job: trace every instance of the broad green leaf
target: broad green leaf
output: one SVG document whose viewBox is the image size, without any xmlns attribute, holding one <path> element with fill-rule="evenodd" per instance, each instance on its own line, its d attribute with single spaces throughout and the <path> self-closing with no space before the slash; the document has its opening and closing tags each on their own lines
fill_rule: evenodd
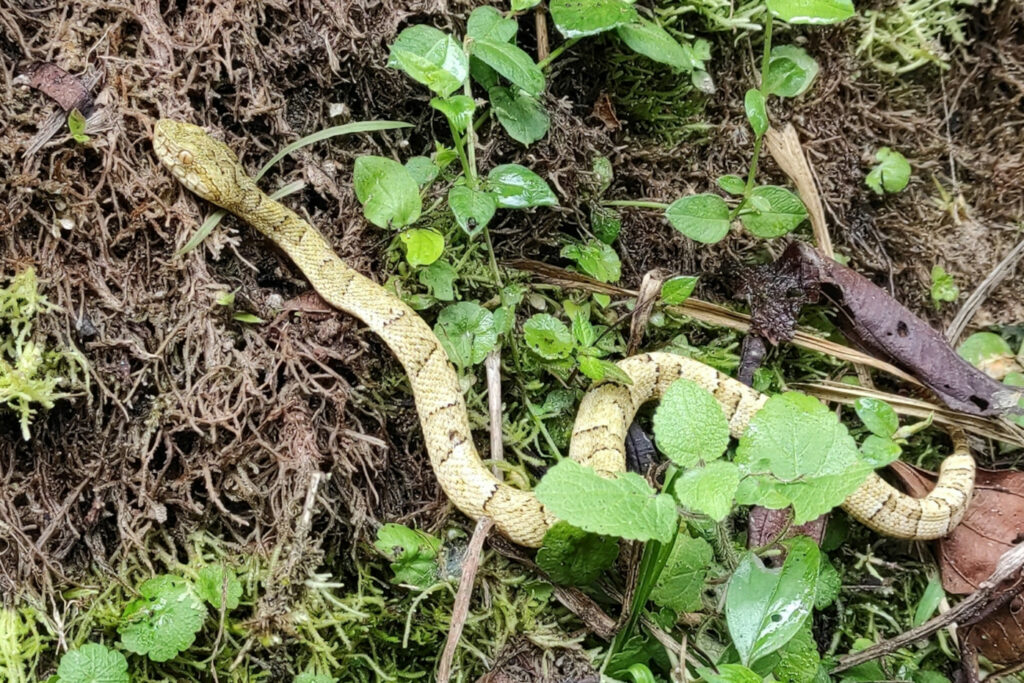
<svg viewBox="0 0 1024 683">
<path fill-rule="evenodd" d="M 497 202 L 494 195 L 489 192 L 474 190 L 464 185 L 455 185 L 449 191 L 448 198 L 449 206 L 459 226 L 470 236 L 474 236 L 487 226 L 494 214 L 497 207 Z"/>
<path fill-rule="evenodd" d="M 820 565 L 820 552 L 812 539 L 798 536 L 790 542 L 787 557 L 781 569 L 769 571 L 755 554 L 748 552 L 743 558 L 730 579 L 727 588 L 725 612 L 729 632 L 742 663 L 748 665 L 779 649 L 797 634 L 812 611 Z"/>
<path fill-rule="evenodd" d="M 938 306 L 943 302 L 954 302 L 959 296 L 960 291 L 953 277 L 949 274 L 939 265 L 934 265 L 931 270 L 931 278 L 932 282 L 930 292 L 932 301 Z"/>
<path fill-rule="evenodd" d="M 505 164 L 493 168 L 488 175 L 488 183 L 491 190 L 496 196 L 499 208 L 508 208 L 515 209 L 539 206 L 550 206 L 557 205 L 557 199 L 545 181 L 534 172 L 522 166 L 515 164 Z"/>
<path fill-rule="evenodd" d="M 740 218 L 745 228 L 755 236 L 767 239 L 781 236 L 790 232 L 807 218 L 807 211 L 799 197 L 784 188 L 776 186 L 757 186 L 750 192 L 751 204 L 767 203 L 768 209 L 755 209 L 754 211 L 741 213 Z"/>
<path fill-rule="evenodd" d="M 742 504 L 756 503 L 775 508 L 783 507 L 787 501 L 794 506 L 794 524 L 808 522 L 838 505 L 860 485 L 873 468 L 862 459 L 854 441 L 836 415 L 815 398 L 793 392 L 788 392 L 771 398 L 752 418 L 745 434 L 740 438 L 734 460 L 747 475 L 737 491 L 737 500 Z M 749 498 L 755 495 L 761 499 L 753 501 Z"/>
<path fill-rule="evenodd" d="M 677 276 L 666 281 L 662 284 L 661 291 L 661 297 L 663 302 L 667 305 L 678 305 L 684 303 L 690 296 L 695 288 L 699 278 L 696 276 Z"/>
<path fill-rule="evenodd" d="M 709 543 L 703 539 L 692 537 L 684 531 L 677 535 L 667 561 L 650 595 L 650 599 L 658 605 L 680 612 L 688 612 L 700 610 L 702 606 L 701 596 L 707 572 L 713 561 L 713 552 Z"/>
<path fill-rule="evenodd" d="M 478 39 L 473 41 L 470 49 L 473 56 L 489 66 L 502 76 L 533 97 L 538 97 L 545 89 L 545 78 L 542 71 L 525 51 L 511 43 L 485 39 Z"/>
<path fill-rule="evenodd" d="M 775 680 L 791 683 L 815 683 L 819 669 L 821 661 L 811 628 L 810 620 L 807 620 L 801 629 L 782 648 L 777 651 L 778 661 L 772 670 Z M 831 680 L 826 677 L 826 681 Z"/>
<path fill-rule="evenodd" d="M 586 376 L 595 382 L 608 381 L 616 383 L 624 386 L 628 386 L 632 384 L 632 379 L 620 368 L 614 363 L 610 361 L 587 355 L 581 355 L 579 358 L 579 367 L 581 372 Z"/>
<path fill-rule="evenodd" d="M 676 532 L 677 518 L 674 501 L 671 496 L 656 492 L 643 477 L 634 473 L 624 472 L 608 479 L 603 478 L 592 469 L 566 458 L 549 469 L 535 489 L 538 500 L 554 515 L 581 529 L 603 535 L 645 541 L 653 539 L 668 543 Z"/>
<path fill-rule="evenodd" d="M 425 85 L 443 98 L 461 87 L 469 73 L 469 62 L 461 44 L 449 35 L 435 28 L 422 24 L 408 27 L 401 32 L 391 48 L 388 65 L 403 71 L 415 80 Z"/>
<path fill-rule="evenodd" d="M 125 607 L 117 629 L 121 637 L 121 643 L 128 651 L 147 656 L 154 662 L 163 662 L 171 659 L 191 646 L 206 617 L 207 612 L 191 583 L 177 576 L 161 575 L 148 580 L 139 587 L 141 597 L 131 601 Z"/>
<path fill-rule="evenodd" d="M 442 113 L 461 136 L 472 123 L 473 114 L 476 105 L 472 97 L 464 95 L 454 95 L 444 98 L 432 98 L 429 105 Z"/>
<path fill-rule="evenodd" d="M 198 596 L 210 604 L 217 610 L 221 609 L 222 598 L 226 598 L 223 604 L 227 610 L 235 609 L 238 605 L 243 592 L 243 586 L 232 569 L 223 565 L 218 564 L 206 566 L 199 570 L 195 586 Z"/>
<path fill-rule="evenodd" d="M 938 608 L 939 605 L 946 596 L 942 584 L 941 580 L 937 575 L 931 577 L 917 606 L 915 612 L 911 626 L 916 627 L 928 621 Z"/>
<path fill-rule="evenodd" d="M 616 30 L 619 37 L 634 51 L 655 61 L 669 65 L 676 71 L 689 71 L 694 68 L 694 64 L 689 55 L 673 37 L 659 25 L 645 19 L 637 19 L 636 21 L 618 26 Z"/>
<path fill-rule="evenodd" d="M 549 11 L 557 29 L 565 38 L 574 38 L 597 34 L 637 20 L 637 12 L 631 3 L 626 0 L 550 0 Z"/>
<path fill-rule="evenodd" d="M 832 604 L 839 596 L 842 584 L 842 580 L 837 570 L 829 561 L 826 555 L 821 558 L 821 563 L 815 597 L 815 609 L 821 610 L 826 608 Z"/>
<path fill-rule="evenodd" d="M 254 314 L 242 311 L 237 311 L 232 314 L 232 320 L 249 324 L 261 324 L 265 322 L 264 320 Z"/>
<path fill-rule="evenodd" d="M 389 559 L 395 575 L 395 583 L 410 585 L 422 589 L 429 588 L 436 580 L 438 571 L 437 556 L 441 541 L 432 535 L 397 524 L 389 523 L 378 528 L 377 539 L 374 544 L 375 548 Z"/>
<path fill-rule="evenodd" d="M 497 342 L 497 333 L 492 313 L 475 302 L 464 301 L 447 306 L 439 313 L 434 331 L 452 362 L 464 369 L 483 361 Z"/>
<path fill-rule="evenodd" d="M 857 415 L 872 434 L 887 438 L 892 436 L 899 427 L 899 417 L 893 408 L 883 400 L 867 397 L 859 397 L 853 404 Z"/>
<path fill-rule="evenodd" d="M 703 466 L 685 470 L 675 481 L 675 497 L 683 507 L 706 514 L 715 521 L 723 521 L 732 509 L 735 495 L 740 481 L 739 469 L 734 463 L 723 460 L 715 460 Z"/>
<path fill-rule="evenodd" d="M 666 210 L 665 215 L 670 224 L 676 229 L 691 239 L 708 244 L 716 243 L 725 237 L 730 228 L 729 210 L 724 200 L 718 195 L 708 193 L 683 197 L 672 203 Z"/>
<path fill-rule="evenodd" d="M 86 134 L 86 118 L 76 107 L 68 113 L 67 121 L 70 133 L 73 139 L 78 143 L 83 144 L 89 141 L 91 137 Z"/>
<path fill-rule="evenodd" d="M 292 682 L 293 683 L 338 683 L 336 678 L 327 674 L 317 674 L 310 672 L 303 672 L 296 676 Z"/>
<path fill-rule="evenodd" d="M 531 9 L 539 4 L 541 0 L 512 0 L 511 5 L 512 12 L 519 12 Z"/>
<path fill-rule="evenodd" d="M 438 167 L 430 158 L 423 156 L 415 156 L 408 159 L 405 164 L 406 169 L 410 175 L 420 187 L 424 187 L 428 185 L 436 179 L 440 171 Z"/>
<path fill-rule="evenodd" d="M 589 304 L 585 304 L 577 307 L 573 302 L 567 300 L 565 311 L 570 315 L 571 323 L 571 331 L 578 347 L 585 348 L 592 346 L 597 339 L 597 332 L 595 327 L 590 321 L 591 310 Z"/>
<path fill-rule="evenodd" d="M 428 288 L 432 296 L 441 301 L 452 301 L 455 297 L 454 283 L 458 273 L 448 262 L 439 260 L 420 270 L 418 274 L 418 281 Z"/>
<path fill-rule="evenodd" d="M 621 263 L 618 255 L 615 250 L 606 243 L 596 240 L 591 240 L 583 244 L 570 244 L 563 247 L 561 251 L 561 256 L 572 260 L 582 272 L 602 282 L 611 283 L 617 282 L 621 276 Z"/>
<path fill-rule="evenodd" d="M 957 353 L 974 366 L 997 380 L 1002 379 L 1010 372 L 1020 372 L 1020 367 L 1009 344 L 1000 335 L 990 332 L 980 332 L 970 335 L 957 349 Z"/>
<path fill-rule="evenodd" d="M 659 450 L 675 463 L 683 467 L 691 467 L 701 461 L 707 462 L 722 457 L 729 442 L 729 425 L 720 403 L 706 390 L 692 380 L 680 379 L 673 383 L 663 395 L 653 417 L 653 428 L 655 440 Z"/>
<path fill-rule="evenodd" d="M 767 7 L 777 18 L 792 24 L 830 24 L 840 22 L 853 16 L 855 12 L 852 0 L 767 0 Z"/>
<path fill-rule="evenodd" d="M 862 456 L 862 460 L 873 469 L 883 467 L 898 459 L 901 453 L 901 447 L 890 438 L 869 434 L 862 443 L 859 450 Z"/>
<path fill-rule="evenodd" d="M 767 93 L 785 97 L 796 97 L 807 91 L 817 74 L 819 69 L 817 62 L 802 48 L 791 45 L 781 45 L 772 48 L 765 87 Z"/>
<path fill-rule="evenodd" d="M 614 209 L 596 204 L 592 204 L 590 212 L 590 218 L 591 228 L 595 236 L 600 240 L 609 245 L 617 239 L 621 231 L 622 221 L 620 213 Z"/>
<path fill-rule="evenodd" d="M 616 539 L 587 532 L 563 521 L 559 521 L 549 529 L 545 535 L 542 547 L 537 552 L 536 560 L 539 567 L 548 574 L 552 581 L 559 584 L 583 586 L 594 582 L 600 574 L 611 566 L 618 554 L 619 548 Z"/>
<path fill-rule="evenodd" d="M 388 158 L 372 156 L 361 156 L 356 159 L 353 174 L 354 189 L 358 200 L 363 204 L 364 215 L 372 224 L 385 228 L 399 228 L 411 224 L 419 218 L 422 206 L 417 182 L 402 165 Z"/>
<path fill-rule="evenodd" d="M 518 24 L 515 20 L 506 18 L 495 7 L 484 5 L 473 10 L 468 19 L 466 34 L 475 40 L 486 39 L 501 42 L 510 42 L 517 34 Z"/>
<path fill-rule="evenodd" d="M 500 78 L 496 71 L 478 58 L 470 56 L 470 72 L 472 80 L 482 86 L 484 90 L 488 91 L 500 85 Z"/>
<path fill-rule="evenodd" d="M 510 137 L 527 146 L 544 137 L 551 123 L 547 112 L 538 100 L 516 87 L 514 96 L 511 88 L 500 86 L 490 88 L 488 92 L 491 106 L 499 121 Z"/>
<path fill-rule="evenodd" d="M 910 181 L 911 168 L 905 157 L 900 153 L 888 147 L 883 147 L 878 150 L 875 158 L 878 163 L 870 171 L 865 178 L 865 184 L 877 194 L 881 195 L 885 193 L 895 193 L 904 189 Z"/>
<path fill-rule="evenodd" d="M 614 170 L 611 161 L 606 157 L 601 156 L 594 158 L 591 170 L 597 182 L 597 193 L 602 194 L 610 187 L 614 177 Z"/>
<path fill-rule="evenodd" d="M 437 231 L 430 229 L 412 229 L 401 232 L 399 237 L 406 250 L 406 259 L 410 265 L 414 267 L 430 265 L 440 257 L 444 249 L 444 237 Z"/>
<path fill-rule="evenodd" d="M 130 679 L 127 671 L 128 665 L 124 655 L 101 644 L 95 643 L 87 643 L 76 649 L 67 652 L 61 657 L 57 673 L 60 683 L 129 683 Z"/>
<path fill-rule="evenodd" d="M 545 359 L 552 360 L 567 358 L 571 353 L 573 346 L 573 338 L 567 326 L 552 315 L 543 313 L 531 316 L 523 325 L 524 341 L 533 352 Z"/>
<path fill-rule="evenodd" d="M 763 677 L 744 666 L 739 664 L 728 663 L 717 665 L 716 670 L 706 667 L 698 667 L 697 671 L 705 683 L 762 683 Z"/>
<path fill-rule="evenodd" d="M 738 175 L 731 174 L 727 174 L 717 178 L 717 183 L 720 188 L 732 195 L 743 195 L 746 190 L 746 181 Z"/>
<path fill-rule="evenodd" d="M 745 95 L 745 110 L 747 118 L 756 136 L 761 137 L 769 129 L 769 122 L 766 110 L 766 104 L 764 95 L 758 89 L 748 89 Z"/>
</svg>

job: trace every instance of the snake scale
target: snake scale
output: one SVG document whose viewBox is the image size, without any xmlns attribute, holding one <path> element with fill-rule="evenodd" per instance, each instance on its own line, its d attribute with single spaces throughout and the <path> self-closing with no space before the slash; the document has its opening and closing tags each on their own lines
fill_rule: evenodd
<svg viewBox="0 0 1024 683">
<path fill-rule="evenodd" d="M 319 232 L 290 209 L 261 192 L 228 147 L 195 125 L 164 119 L 154 126 L 153 147 L 159 159 L 187 189 L 243 219 L 273 242 L 299 267 L 316 291 L 332 306 L 358 318 L 388 345 L 408 374 L 430 462 L 443 490 L 455 506 L 472 518 L 491 517 L 500 531 L 517 544 L 539 547 L 547 529 L 557 520 L 531 493 L 499 481 L 483 464 L 473 444 L 465 401 L 455 372 L 442 346 L 426 322 L 394 295 L 345 264 Z M 617 364 L 632 380 L 631 386 L 604 383 L 584 395 L 571 438 L 570 457 L 608 477 L 625 469 L 625 435 L 640 405 L 657 398 L 678 378 L 691 379 L 712 393 L 728 418 L 732 435 L 737 438 L 768 397 L 695 360 L 667 353 L 649 353 L 624 359 Z M 972 494 L 975 466 L 963 432 L 953 430 L 953 453 L 943 461 L 936 486 L 925 498 L 910 498 L 873 473 L 843 504 L 844 509 L 871 529 L 892 537 L 923 540 L 944 536 L 960 521 Z"/>
</svg>

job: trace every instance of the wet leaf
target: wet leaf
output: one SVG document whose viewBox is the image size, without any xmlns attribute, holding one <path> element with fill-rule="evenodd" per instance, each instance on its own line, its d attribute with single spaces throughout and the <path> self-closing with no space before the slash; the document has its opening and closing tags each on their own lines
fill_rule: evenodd
<svg viewBox="0 0 1024 683">
<path fill-rule="evenodd" d="M 442 113 L 461 136 L 472 122 L 473 113 L 475 109 L 475 101 L 471 97 L 464 95 L 455 95 L 445 98 L 432 98 L 429 105 Z"/>
<path fill-rule="evenodd" d="M 411 224 L 419 218 L 422 206 L 417 183 L 403 165 L 388 158 L 372 156 L 361 156 L 356 159 L 354 167 L 353 178 L 354 189 L 358 200 L 362 203 L 364 215 L 371 223 L 383 228 L 399 228 Z"/>
<path fill-rule="evenodd" d="M 449 206 L 459 226 L 471 237 L 479 233 L 491 220 L 497 208 L 497 201 L 494 195 L 489 192 L 474 190 L 464 185 L 455 185 L 449 191 L 448 198 Z"/>
<path fill-rule="evenodd" d="M 566 358 L 570 355 L 573 347 L 573 338 L 567 326 L 562 322 L 550 314 L 535 314 L 525 322 L 523 328 L 524 340 L 529 348 L 540 357 L 550 360 Z"/>
<path fill-rule="evenodd" d="M 725 237 L 730 227 L 728 206 L 720 196 L 707 193 L 683 197 L 672 203 L 665 211 L 666 218 L 673 227 L 691 239 L 708 244 L 716 243 Z"/>
<path fill-rule="evenodd" d="M 543 73 L 526 52 L 512 43 L 486 39 L 478 39 L 473 41 L 470 49 L 473 56 L 488 65 L 503 77 L 533 97 L 538 97 L 545 90 L 545 78 Z"/>
<path fill-rule="evenodd" d="M 855 14 L 854 6 L 851 0 L 767 0 L 767 7 L 777 18 L 792 24 L 830 24 L 840 22 L 849 18 Z"/>
<path fill-rule="evenodd" d="M 549 529 L 544 538 L 542 547 L 538 550 L 536 560 L 539 567 L 547 573 L 551 580 L 558 584 L 583 586 L 594 582 L 600 574 L 611 566 L 619 552 L 618 543 L 615 539 L 583 531 L 564 521 L 560 521 Z"/>
<path fill-rule="evenodd" d="M 746 229 L 754 235 L 766 239 L 778 237 L 789 233 L 807 218 L 807 211 L 799 197 L 784 188 L 776 186 L 757 186 L 751 192 L 749 198 L 755 210 L 741 213 L 740 219 Z"/>
<path fill-rule="evenodd" d="M 374 545 L 377 550 L 390 559 L 395 583 L 410 585 L 422 589 L 428 588 L 435 582 L 438 570 L 437 555 L 440 545 L 440 540 L 432 535 L 397 524 L 389 523 L 379 527 Z"/>
<path fill-rule="evenodd" d="M 447 96 L 462 86 L 469 73 L 469 62 L 461 44 L 451 36 L 433 27 L 421 24 L 408 27 L 401 32 L 391 48 L 388 65 L 401 70 L 442 97 Z"/>
<path fill-rule="evenodd" d="M 596 240 L 591 240 L 582 244 L 569 244 L 562 248 L 561 255 L 574 261 L 579 269 L 586 274 L 602 282 L 611 283 L 617 282 L 621 276 L 621 265 L 619 257 L 616 251 L 606 243 Z"/>
<path fill-rule="evenodd" d="M 791 45 L 780 45 L 772 48 L 769 64 L 767 79 L 765 88 L 768 93 L 784 97 L 796 97 L 807 91 L 817 74 L 819 69 L 817 62 L 802 48 Z"/>
<path fill-rule="evenodd" d="M 464 369 L 482 362 L 497 342 L 497 332 L 492 313 L 475 302 L 464 301 L 447 306 L 439 314 L 433 330 L 453 363 Z"/>
<path fill-rule="evenodd" d="M 128 603 L 125 607 L 117 629 L 123 646 L 129 651 L 147 656 L 156 663 L 170 660 L 191 646 L 204 621 L 207 612 L 191 583 L 182 578 L 170 575 L 162 575 L 146 581 L 139 588 L 140 597 Z"/>
<path fill-rule="evenodd" d="M 667 305 L 679 305 L 686 301 L 692 293 L 699 279 L 697 276 L 676 276 L 664 282 L 661 289 L 661 297 L 663 302 Z"/>
<path fill-rule="evenodd" d="M 534 172 L 522 166 L 514 164 L 505 164 L 493 168 L 488 175 L 488 182 L 500 208 L 510 208 L 514 209 L 541 206 L 550 206 L 557 205 L 557 199 L 545 181 Z"/>
<path fill-rule="evenodd" d="M 474 39 L 484 39 L 505 42 L 513 40 L 517 34 L 518 24 L 514 19 L 505 18 L 496 8 L 487 5 L 475 8 L 471 13 L 467 22 L 467 35 Z"/>
<path fill-rule="evenodd" d="M 765 96 L 758 89 L 750 89 L 746 91 L 745 100 L 745 109 L 747 118 L 756 136 L 760 137 L 767 131 L 769 124 L 766 108 Z"/>
<path fill-rule="evenodd" d="M 867 397 L 860 397 L 854 403 L 855 412 L 867 428 L 876 436 L 887 438 L 892 436 L 899 427 L 899 418 L 894 409 L 887 403 L 879 399 Z"/>
<path fill-rule="evenodd" d="M 636 20 L 638 14 L 632 4 L 626 0 L 550 0 L 549 11 L 557 29 L 566 39 L 597 34 Z"/>
<path fill-rule="evenodd" d="M 510 137 L 526 146 L 546 136 L 550 123 L 549 116 L 538 99 L 517 88 L 512 89 L 500 86 L 489 88 L 488 94 L 492 108 L 502 126 Z"/>
<path fill-rule="evenodd" d="M 655 61 L 669 65 L 677 72 L 689 71 L 696 66 L 685 49 L 664 29 L 656 23 L 643 19 L 618 26 L 616 30 L 618 35 L 633 51 L 643 55 Z"/>
<path fill-rule="evenodd" d="M 410 265 L 414 267 L 432 264 L 442 255 L 444 247 L 444 236 L 434 230 L 428 229 L 413 229 L 402 232 L 399 237 L 406 250 L 406 259 Z"/>
</svg>

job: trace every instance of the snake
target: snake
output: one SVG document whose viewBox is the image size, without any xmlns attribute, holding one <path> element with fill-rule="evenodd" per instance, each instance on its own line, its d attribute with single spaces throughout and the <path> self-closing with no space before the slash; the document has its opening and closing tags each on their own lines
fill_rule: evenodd
<svg viewBox="0 0 1024 683">
<path fill-rule="evenodd" d="M 155 124 L 152 142 L 157 158 L 186 189 L 240 218 L 271 241 L 296 265 L 319 295 L 331 306 L 358 319 L 387 345 L 407 374 L 431 467 L 441 487 L 454 506 L 473 519 L 489 517 L 500 532 L 518 545 L 537 548 L 557 519 L 532 492 L 501 481 L 484 464 L 473 443 L 467 408 L 457 373 L 442 345 L 428 324 L 401 299 L 342 261 L 322 234 L 286 206 L 263 193 L 228 146 L 197 125 L 162 118 Z M 661 396 L 673 382 L 685 377 L 712 393 L 727 418 L 732 437 L 739 438 L 769 397 L 697 360 L 675 354 L 655 351 L 625 358 L 616 364 L 632 382 L 628 383 L 600 382 L 583 396 L 572 430 L 568 457 L 610 479 L 625 471 L 625 436 L 640 406 Z M 874 472 L 840 505 L 854 518 L 881 535 L 910 540 L 928 540 L 943 537 L 960 522 L 972 496 L 976 466 L 963 431 L 951 428 L 952 451 L 941 463 L 936 486 L 920 499 L 902 493 Z"/>
</svg>

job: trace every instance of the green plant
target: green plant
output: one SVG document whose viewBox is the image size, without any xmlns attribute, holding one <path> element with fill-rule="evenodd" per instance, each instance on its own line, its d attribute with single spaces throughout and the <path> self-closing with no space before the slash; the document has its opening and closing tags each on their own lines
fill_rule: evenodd
<svg viewBox="0 0 1024 683">
<path fill-rule="evenodd" d="M 886 193 L 896 193 L 904 189 L 909 182 L 911 171 L 910 165 L 902 154 L 887 147 L 881 147 L 875 156 L 877 163 L 870 171 L 865 178 L 865 184 L 877 194 L 882 195 Z"/>
<path fill-rule="evenodd" d="M 57 673 L 57 683 L 129 683 L 128 664 L 123 654 L 98 643 L 88 643 L 68 652 L 61 658 Z"/>
<path fill-rule="evenodd" d="M 940 265 L 934 265 L 930 273 L 932 282 L 930 289 L 931 298 L 934 305 L 938 308 L 945 302 L 954 302 L 959 297 L 960 291 L 952 275 L 948 274 Z"/>
<path fill-rule="evenodd" d="M 867 62 L 878 70 L 892 74 L 906 73 L 932 63 L 943 69 L 948 68 L 949 53 L 943 46 L 943 39 L 957 46 L 966 43 L 964 28 L 967 18 L 964 9 L 975 4 L 973 0 L 911 0 L 873 9 L 866 9 L 861 22 L 863 34 L 856 51 L 866 56 Z"/>
<path fill-rule="evenodd" d="M 86 144 L 91 138 L 85 132 L 87 123 L 85 118 L 79 110 L 76 108 L 71 110 L 68 114 L 67 122 L 70 133 L 73 139 L 80 144 Z"/>
</svg>

